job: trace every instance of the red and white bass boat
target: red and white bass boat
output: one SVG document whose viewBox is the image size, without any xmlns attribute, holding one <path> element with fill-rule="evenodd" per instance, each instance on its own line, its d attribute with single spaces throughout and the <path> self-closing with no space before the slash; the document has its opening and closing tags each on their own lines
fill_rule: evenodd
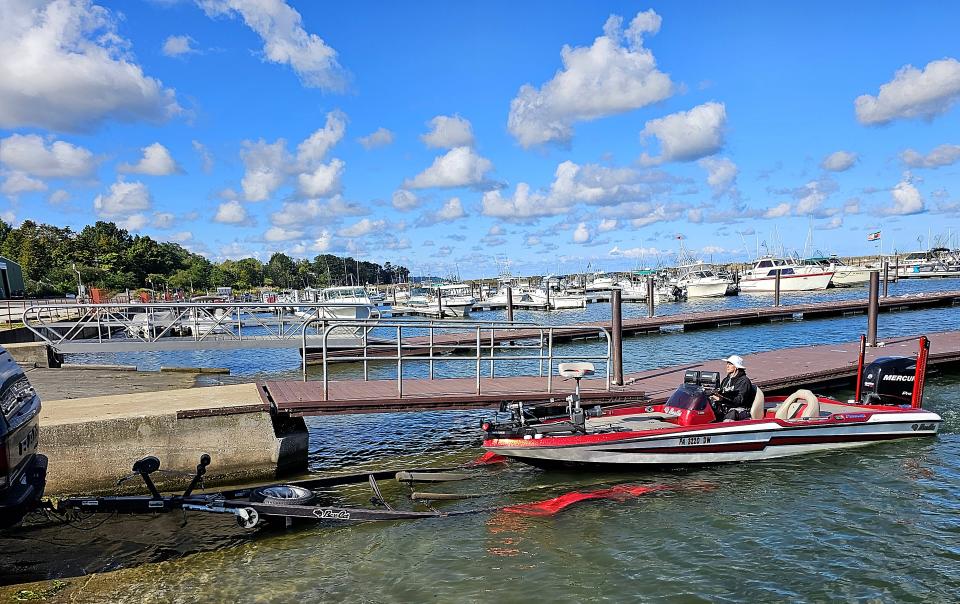
<svg viewBox="0 0 960 604">
<path fill-rule="evenodd" d="M 887 440 L 935 436 L 943 419 L 938 414 L 921 408 L 929 341 L 922 336 L 918 357 L 881 357 L 864 367 L 864 344 L 862 339 L 858 368 L 856 400 L 844 402 L 800 389 L 788 397 L 766 397 L 758 387 L 749 419 L 738 421 L 717 421 L 722 416 L 708 397 L 719 385 L 719 372 L 687 371 L 682 385 L 662 404 L 582 409 L 577 394 L 567 398 L 567 407 L 507 405 L 512 417 L 508 422 L 484 421 L 484 449 L 531 465 L 644 466 L 676 466 L 760 460 L 861 446 Z M 561 375 L 578 379 L 593 371 L 590 363 L 564 363 L 559 367 Z"/>
</svg>

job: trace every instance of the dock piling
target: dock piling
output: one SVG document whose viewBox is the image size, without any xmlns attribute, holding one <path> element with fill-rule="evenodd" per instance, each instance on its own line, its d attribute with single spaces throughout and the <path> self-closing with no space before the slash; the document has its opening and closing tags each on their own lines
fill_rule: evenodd
<svg viewBox="0 0 960 604">
<path fill-rule="evenodd" d="M 439 286 L 437 288 L 438 312 L 438 318 L 441 319 L 443 318 L 442 293 L 442 291 Z"/>
<path fill-rule="evenodd" d="M 882 294 L 884 298 L 888 297 L 889 293 L 889 261 L 885 260 L 883 263 L 883 294 Z"/>
<path fill-rule="evenodd" d="M 514 320 L 512 288 L 513 287 L 509 286 L 507 288 L 507 306 L 506 310 L 507 314 L 507 322 L 513 322 Z"/>
<path fill-rule="evenodd" d="M 653 317 L 655 313 L 654 294 L 654 282 L 652 276 L 649 274 L 646 278 L 647 309 L 648 317 Z"/>
<path fill-rule="evenodd" d="M 774 287 L 774 307 L 780 307 L 781 303 L 780 299 L 781 289 L 781 270 L 777 269 L 776 271 Z"/>
<path fill-rule="evenodd" d="M 867 331 L 867 344 L 872 347 L 876 347 L 877 343 L 877 328 L 879 309 L 879 271 L 871 271 L 870 275 L 868 304 L 867 313 L 868 326 Z"/>
<path fill-rule="evenodd" d="M 622 340 L 623 336 L 622 321 L 622 291 L 614 288 L 611 292 L 611 315 L 612 339 L 611 343 L 612 349 L 611 354 L 613 366 L 613 383 L 616 385 L 623 385 L 623 344 Z"/>
</svg>

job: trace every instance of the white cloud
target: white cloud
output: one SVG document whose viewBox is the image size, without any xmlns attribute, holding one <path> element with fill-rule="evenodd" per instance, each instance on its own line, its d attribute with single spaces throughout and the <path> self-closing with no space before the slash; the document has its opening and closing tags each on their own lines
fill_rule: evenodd
<svg viewBox="0 0 960 604">
<path fill-rule="evenodd" d="M 340 230 L 337 234 L 342 237 L 353 238 L 364 236 L 374 232 L 383 231 L 387 226 L 386 220 L 373 220 L 365 218 L 353 224 Z"/>
<path fill-rule="evenodd" d="M 366 136 L 358 138 L 358 142 L 366 149 L 369 150 L 390 145 L 394 142 L 394 136 L 393 132 L 383 127 L 381 127 L 372 133 Z"/>
<path fill-rule="evenodd" d="M 863 125 L 882 125 L 900 118 L 921 118 L 930 120 L 946 112 L 960 97 L 960 62 L 953 58 L 946 58 L 929 62 L 922 71 L 909 64 L 898 70 L 891 81 L 882 85 L 876 97 L 867 94 L 859 96 L 854 102 L 857 119 Z"/>
<path fill-rule="evenodd" d="M 604 35 L 597 37 L 589 48 L 564 46 L 561 52 L 563 67 L 551 80 L 538 89 L 529 84 L 523 85 L 512 101 L 508 121 L 508 130 L 524 148 L 551 142 L 566 144 L 572 139 L 574 123 L 630 111 L 662 100 L 674 94 L 674 86 L 668 75 L 658 70 L 653 54 L 643 46 L 643 35 L 659 32 L 661 18 L 652 9 L 637 14 L 626 31 L 622 33 L 622 18 L 611 15 L 604 27 Z"/>
<path fill-rule="evenodd" d="M 258 142 L 246 141 L 242 143 L 241 157 L 245 165 L 245 173 L 241 181 L 245 197 L 249 201 L 265 201 L 284 183 L 291 160 L 286 150 L 286 140 L 280 139 L 269 145 L 261 138 Z"/>
<path fill-rule="evenodd" d="M 849 198 L 845 203 L 842 209 L 843 214 L 849 215 L 860 214 L 860 200 L 857 198 Z"/>
<path fill-rule="evenodd" d="M 805 216 L 809 215 L 821 217 L 836 212 L 831 209 L 824 210 L 822 207 L 823 203 L 835 188 L 835 183 L 831 180 L 818 180 L 809 182 L 795 192 L 797 202 L 794 208 L 794 214 L 801 216 Z"/>
<path fill-rule="evenodd" d="M 205 145 L 196 140 L 192 140 L 192 146 L 193 148 L 200 158 L 201 162 L 201 169 L 206 173 L 212 172 L 214 165 L 214 158 Z"/>
<path fill-rule="evenodd" d="M 789 215 L 791 210 L 791 205 L 785 202 L 767 209 L 763 214 L 763 218 L 780 218 Z"/>
<path fill-rule="evenodd" d="M 820 223 L 817 228 L 821 230 L 832 230 L 840 228 L 843 226 L 843 220 L 842 216 L 837 215 L 832 217 L 828 221 Z"/>
<path fill-rule="evenodd" d="M 572 240 L 576 243 L 581 244 L 586 243 L 590 240 L 592 235 L 585 222 L 580 222 L 577 227 L 574 231 L 572 236 Z"/>
<path fill-rule="evenodd" d="M 908 166 L 914 168 L 927 168 L 934 169 L 955 164 L 960 158 L 960 145 L 944 144 L 933 148 L 926 156 L 912 149 L 907 149 L 900 154 L 901 160 Z"/>
<path fill-rule="evenodd" d="M 330 163 L 317 166 L 312 172 L 302 173 L 298 176 L 299 189 L 305 197 L 318 198 L 329 197 L 340 192 L 342 188 L 341 179 L 346 163 L 338 159 L 332 159 Z"/>
<path fill-rule="evenodd" d="M 500 236 L 504 234 L 504 229 L 499 225 L 494 224 L 489 228 L 487 235 L 490 236 Z"/>
<path fill-rule="evenodd" d="M 297 146 L 297 158 L 303 169 L 313 166 L 324 159 L 328 151 L 343 138 L 346 128 L 347 117 L 341 110 L 330 111 L 326 116 L 325 126 L 317 130 Z"/>
<path fill-rule="evenodd" d="M 198 52 L 194 45 L 196 41 L 191 37 L 187 35 L 172 35 L 167 37 L 162 47 L 161 52 L 166 56 L 174 58 L 189 54 Z"/>
<path fill-rule="evenodd" d="M 642 155 L 641 162 L 648 165 L 674 161 L 690 161 L 714 154 L 722 148 L 724 141 L 724 128 L 726 120 L 725 107 L 723 103 L 709 102 L 695 107 L 688 111 L 683 111 L 648 121 L 640 137 L 654 137 L 658 139 L 661 153 L 659 157 L 652 157 L 646 153 Z"/>
<path fill-rule="evenodd" d="M 847 170 L 857 163 L 859 157 L 857 153 L 840 150 L 825 157 L 821 163 L 821 167 L 826 170 L 836 172 L 841 172 Z"/>
<path fill-rule="evenodd" d="M 282 0 L 198 0 L 205 11 L 210 17 L 237 14 L 242 17 L 246 25 L 256 32 L 264 42 L 263 55 L 268 62 L 291 65 L 304 85 L 329 91 L 344 91 L 347 86 L 348 76 L 337 60 L 337 52 L 316 35 L 303 30 L 301 15 Z"/>
<path fill-rule="evenodd" d="M 698 160 L 698 165 L 708 172 L 707 181 L 713 192 L 715 197 L 719 197 L 732 191 L 738 174 L 738 168 L 734 162 L 727 158 L 715 158 L 709 157 Z"/>
<path fill-rule="evenodd" d="M 485 182 L 486 174 L 494 168 L 491 161 L 478 155 L 469 147 L 457 147 L 452 149 L 444 155 L 437 157 L 431 166 L 411 180 L 404 181 L 404 187 L 413 189 L 434 187 L 443 188 L 450 188 L 475 185 L 479 185 Z"/>
<path fill-rule="evenodd" d="M 139 231 L 146 227 L 149 222 L 149 218 L 144 213 L 137 213 L 115 221 L 120 228 L 130 231 Z"/>
<path fill-rule="evenodd" d="M 525 241 L 526 245 L 531 247 L 540 245 L 542 242 L 540 237 L 536 235 L 531 234 L 526 237 Z"/>
<path fill-rule="evenodd" d="M 299 239 L 304 236 L 304 231 L 297 229 L 286 229 L 281 227 L 273 226 L 264 233 L 264 239 L 269 242 L 278 242 L 289 241 Z"/>
<path fill-rule="evenodd" d="M 361 206 L 348 201 L 338 195 L 328 200 L 311 199 L 301 202 L 287 202 L 283 203 L 280 210 L 271 214 L 271 223 L 278 226 L 301 226 L 316 224 L 325 224 L 339 217 L 361 215 L 368 212 Z"/>
<path fill-rule="evenodd" d="M 193 238 L 193 233 L 189 231 L 180 231 L 182 232 L 171 233 L 167 238 L 167 240 L 176 243 L 182 244 L 191 241 Z"/>
<path fill-rule="evenodd" d="M 90 131 L 106 120 L 161 122 L 182 112 L 172 89 L 165 88 L 159 80 L 145 75 L 128 51 L 130 43 L 117 34 L 117 21 L 110 11 L 87 0 L 61 0 L 43 5 L 33 2 L 5 2 L 0 22 L 0 128 L 39 127 L 57 131 Z"/>
<path fill-rule="evenodd" d="M 44 182 L 30 177 L 22 172 L 11 172 L 6 178 L 0 188 L 0 192 L 14 198 L 20 194 L 24 193 L 45 191 L 48 187 Z"/>
<path fill-rule="evenodd" d="M 109 194 L 97 196 L 94 201 L 94 207 L 98 215 L 109 218 L 129 215 L 151 209 L 152 203 L 152 198 L 146 185 L 140 182 L 129 182 L 119 181 L 110 186 Z M 147 218 L 143 216 L 144 223 L 139 228 L 146 225 Z"/>
<path fill-rule="evenodd" d="M 604 219 L 599 223 L 598 230 L 600 232 L 607 232 L 612 231 L 616 229 L 618 225 L 618 221 L 615 219 Z"/>
<path fill-rule="evenodd" d="M 549 205 L 547 197 L 537 192 L 531 192 L 528 183 L 518 183 L 512 197 L 504 197 L 500 190 L 493 190 L 485 193 L 482 198 L 482 213 L 487 216 L 518 221 L 528 221 L 532 218 L 561 214 L 566 212 L 567 207 L 557 207 Z"/>
<path fill-rule="evenodd" d="M 90 150 L 62 141 L 54 141 L 48 145 L 43 138 L 36 134 L 26 135 L 14 134 L 5 139 L 0 139 L 0 162 L 13 170 L 41 178 L 80 178 L 92 175 L 96 168 L 97 162 Z"/>
<path fill-rule="evenodd" d="M 457 197 L 453 197 L 443 204 L 441 208 L 435 212 L 429 213 L 424 215 L 418 220 L 418 224 L 423 225 L 430 225 L 445 222 L 452 222 L 457 220 L 466 216 L 461 200 Z"/>
<path fill-rule="evenodd" d="M 649 248 L 637 247 L 625 249 L 621 249 L 617 246 L 614 246 L 608 253 L 608 255 L 616 257 L 621 257 L 637 259 L 650 255 L 656 255 L 660 253 L 658 249 L 653 247 Z"/>
<path fill-rule="evenodd" d="M 158 176 L 170 175 L 177 173 L 182 173 L 182 169 L 174 160 L 170 154 L 169 150 L 158 142 L 143 148 L 143 156 L 137 164 L 133 165 L 126 163 L 121 164 L 117 167 L 117 171 L 123 173 L 134 173 Z"/>
<path fill-rule="evenodd" d="M 908 181 L 904 180 L 897 184 L 892 191 L 893 204 L 882 211 L 886 214 L 893 215 L 910 215 L 920 213 L 925 210 L 924 203 L 920 194 L 916 187 Z"/>
<path fill-rule="evenodd" d="M 214 221 L 223 224 L 243 224 L 249 222 L 249 216 L 245 207 L 237 200 L 229 200 L 219 204 L 217 211 L 214 217 Z"/>
<path fill-rule="evenodd" d="M 392 203 L 393 207 L 401 211 L 407 211 L 416 208 L 420 203 L 418 197 L 413 192 L 403 189 L 399 189 L 392 194 Z"/>
<path fill-rule="evenodd" d="M 62 204 L 66 202 L 71 198 L 69 192 L 63 189 L 58 189 L 50 194 L 48 199 L 49 203 L 56 205 Z"/>
<path fill-rule="evenodd" d="M 317 253 L 327 252 L 332 246 L 332 234 L 327 230 L 323 230 L 318 237 L 311 242 L 309 246 L 310 251 Z"/>
<path fill-rule="evenodd" d="M 474 140 L 471 123 L 458 115 L 451 116 L 437 115 L 428 124 L 431 129 L 428 133 L 421 136 L 421 140 L 429 147 L 440 148 L 450 148 L 466 146 L 473 146 Z"/>
<path fill-rule="evenodd" d="M 151 226 L 158 229 L 168 229 L 174 226 L 176 219 L 175 214 L 168 212 L 155 212 L 153 216 L 152 224 Z"/>
</svg>

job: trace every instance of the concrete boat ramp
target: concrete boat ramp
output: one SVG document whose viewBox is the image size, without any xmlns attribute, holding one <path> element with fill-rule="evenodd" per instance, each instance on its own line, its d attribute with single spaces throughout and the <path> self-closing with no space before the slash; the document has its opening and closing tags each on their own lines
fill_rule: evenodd
<svg viewBox="0 0 960 604">
<path fill-rule="evenodd" d="M 500 377 L 481 380 L 479 396 L 474 378 L 407 380 L 402 396 L 398 396 L 395 380 L 329 381 L 326 398 L 321 382 L 279 381 L 130 393 L 72 399 L 43 400 L 41 449 L 50 459 L 48 490 L 49 495 L 114 490 L 116 480 L 129 472 L 133 461 L 148 454 L 160 456 L 165 469 L 190 472 L 202 452 L 214 456 L 209 483 L 257 478 L 266 479 L 306 465 L 307 433 L 302 416 L 351 413 L 404 412 L 451 409 L 497 408 L 501 402 L 561 400 L 573 391 L 574 383 L 554 377 L 548 394 L 544 377 Z M 750 376 L 764 390 L 771 393 L 801 387 L 852 385 L 856 370 L 857 342 L 820 346 L 782 349 L 745 356 Z M 589 405 L 641 400 L 662 401 L 678 386 L 686 369 L 720 369 L 719 360 L 707 360 L 627 374 L 623 385 L 606 389 L 605 379 L 584 380 L 581 393 Z M 931 334 L 930 366 L 960 365 L 960 331 Z M 916 338 L 897 338 L 880 347 L 868 349 L 868 360 L 880 356 L 917 354 Z M 75 374 L 96 374 L 92 371 L 52 370 L 68 381 Z"/>
</svg>

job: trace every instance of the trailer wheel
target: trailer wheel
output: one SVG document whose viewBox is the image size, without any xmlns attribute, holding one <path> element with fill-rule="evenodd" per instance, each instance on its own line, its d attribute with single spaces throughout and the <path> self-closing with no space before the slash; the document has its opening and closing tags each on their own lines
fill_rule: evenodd
<svg viewBox="0 0 960 604">
<path fill-rule="evenodd" d="M 274 485 L 270 486 L 257 488 L 252 491 L 250 497 L 251 501 L 272 504 L 295 505 L 307 505 L 314 497 L 314 493 L 308 489 L 302 487 L 291 485 Z"/>
<path fill-rule="evenodd" d="M 243 508 L 239 510 L 236 516 L 236 520 L 239 526 L 245 529 L 251 529 L 257 526 L 259 522 L 259 513 L 253 508 Z"/>
</svg>

